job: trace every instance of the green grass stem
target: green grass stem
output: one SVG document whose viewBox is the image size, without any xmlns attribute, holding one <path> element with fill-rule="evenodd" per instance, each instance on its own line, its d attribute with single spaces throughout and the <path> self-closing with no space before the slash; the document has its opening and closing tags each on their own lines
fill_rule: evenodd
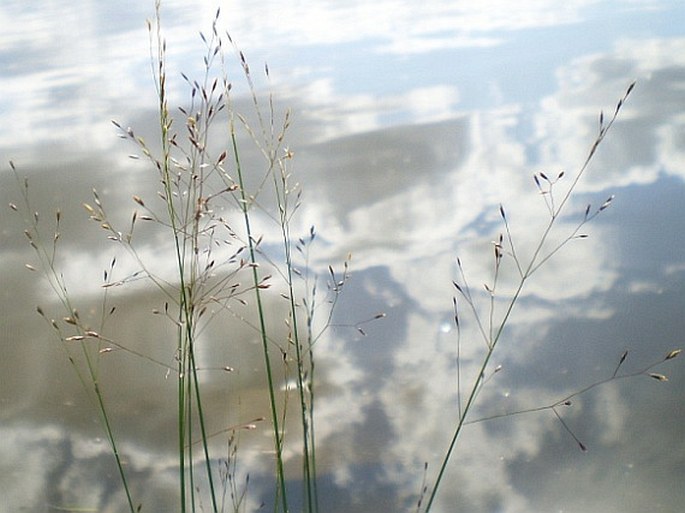
<svg viewBox="0 0 685 513">
<path fill-rule="evenodd" d="M 262 346 L 270 405 L 276 455 L 276 468 L 278 492 L 283 513 L 289 513 L 283 459 L 283 437 L 279 425 L 279 418 L 275 394 L 275 386 L 270 355 L 266 325 L 266 312 L 262 304 L 261 291 L 262 286 L 258 270 L 257 253 L 253 236 L 249 211 L 250 207 L 250 199 L 247 194 L 236 134 L 235 125 L 231 117 L 229 128 L 234 161 L 238 178 L 240 199 L 247 239 L 253 284 L 258 315 L 260 335 Z"/>
<path fill-rule="evenodd" d="M 552 230 L 593 158 L 597 149 L 614 123 L 622 107 L 633 88 L 635 83 L 631 83 L 620 100 L 609 122 L 605 126 L 603 114 L 601 114 L 599 131 L 584 162 L 561 201 L 556 206 L 552 199 L 546 200 L 550 211 L 550 219 L 542 233 L 528 264 L 523 269 L 516 255 L 504 209 L 500 206 L 500 211 L 511 247 L 511 254 L 519 270 L 524 269 L 515 290 L 495 331 L 493 333 L 494 313 L 495 306 L 494 299 L 500 261 L 503 256 L 502 237 L 495 247 L 495 272 L 492 286 L 488 288 L 490 292 L 489 325 L 487 340 L 487 349 L 476 378 L 471 388 L 467 399 L 442 460 L 435 482 L 432 488 L 424 512 L 428 513 L 431 509 L 443 479 L 445 472 L 468 416 L 482 387 L 486 371 L 521 294 L 531 275 L 537 270 L 573 238 L 578 229 L 543 256 L 543 251 Z M 469 292 L 455 283 L 459 291 L 467 298 L 477 319 L 479 318 Z M 587 211 L 585 217 L 580 224 L 581 227 L 588 219 Z M 535 180 L 539 187 L 540 180 L 536 175 Z M 478 321 L 482 334 L 484 331 L 478 319 Z M 604 205 L 597 212 L 603 210 Z M 551 187 L 554 182 L 549 182 Z"/>
</svg>

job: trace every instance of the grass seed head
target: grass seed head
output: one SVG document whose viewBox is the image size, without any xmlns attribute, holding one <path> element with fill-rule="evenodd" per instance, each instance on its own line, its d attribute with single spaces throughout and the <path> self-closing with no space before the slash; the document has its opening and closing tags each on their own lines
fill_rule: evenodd
<svg viewBox="0 0 685 513">
<path fill-rule="evenodd" d="M 665 358 L 665 360 L 669 360 L 677 357 L 682 351 L 681 349 L 677 349 L 670 351 Z"/>
</svg>

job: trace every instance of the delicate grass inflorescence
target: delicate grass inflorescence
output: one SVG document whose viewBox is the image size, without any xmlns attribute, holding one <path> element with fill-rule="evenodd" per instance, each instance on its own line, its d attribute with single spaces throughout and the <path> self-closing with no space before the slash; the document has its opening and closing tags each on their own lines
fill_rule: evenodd
<svg viewBox="0 0 685 513">
<path fill-rule="evenodd" d="M 218 33 L 219 9 L 209 35 L 200 34 L 206 48 L 203 77 L 198 81 L 182 76 L 190 91 L 190 103 L 174 116 L 169 107 L 166 42 L 161 31 L 160 1 L 156 3 L 156 21 L 148 23 L 158 100 L 160 150 L 156 153 L 134 130 L 114 121 L 121 137 L 131 143 L 156 172 L 160 188 L 156 199 L 133 195 L 134 210 L 124 230 L 111 219 L 97 190 L 84 206 L 88 215 L 137 265 L 136 271 L 115 279 L 116 257 L 104 271 L 98 324 L 94 327 L 81 320 L 57 263 L 62 217 L 58 209 L 49 236 L 30 199 L 28 181 L 20 178 L 14 165 L 24 204 L 11 210 L 28 212 L 26 235 L 39 263 L 25 265 L 31 271 L 42 270 L 63 309 L 62 318 L 51 318 L 40 305 L 36 310 L 56 334 L 82 384 L 97 407 L 132 512 L 148 509 L 135 499 L 111 420 L 106 391 L 101 389 L 99 376 L 102 359 L 115 350 L 126 352 L 176 378 L 176 416 L 179 511 L 246 511 L 250 477 L 239 470 L 240 432 L 264 425 L 270 426 L 274 458 L 274 512 L 291 512 L 293 477 L 286 472 L 284 451 L 295 443 L 301 459 L 302 507 L 308 513 L 320 511 L 320 499 L 317 484 L 315 421 L 315 345 L 333 324 L 333 312 L 349 276 L 349 257 L 338 272 L 330 266 L 321 278 L 309 266 L 311 247 L 317 236 L 314 226 L 298 237 L 291 230 L 301 199 L 301 187 L 293 181 L 289 165 L 294 155 L 285 143 L 291 113 L 278 117 L 270 95 L 265 106 L 258 97 L 248 62 L 229 35 Z M 586 159 L 560 198 L 554 193 L 564 174 L 537 173 L 533 178 L 549 216 L 529 259 L 522 260 L 504 206 L 498 207 L 504 230 L 493 243 L 493 278 L 484 285 L 488 298 L 482 308 L 467 281 L 461 260 L 456 260 L 460 278 L 454 281 L 454 320 L 457 330 L 458 421 L 432 483 L 426 462 L 416 511 L 428 513 L 433 507 L 464 426 L 527 413 L 550 411 L 583 451 L 587 448 L 559 413 L 575 398 L 614 380 L 642 376 L 668 381 L 655 367 L 680 355 L 679 348 L 637 372 L 621 373 L 628 352 L 623 353 L 611 375 L 543 406 L 479 418 L 470 415 L 486 382 L 502 368 L 490 365 L 525 286 L 537 271 L 573 240 L 586 238 L 581 229 L 611 205 L 613 195 L 595 209 L 588 205 L 575 228 L 555 243 L 551 238 L 579 183 L 633 88 L 631 83 L 608 121 L 600 114 L 599 130 Z M 205 408 L 198 349 L 200 335 L 223 315 L 247 324 L 259 336 L 269 412 L 259 417 L 215 431 L 207 423 L 213 412 Z M 117 310 L 110 298 L 111 290 L 146 279 L 165 299 L 152 313 L 167 318 L 174 328 L 171 365 L 108 335 L 108 322 Z M 462 383 L 460 302 L 465 303 L 482 339 L 482 357 L 476 377 L 469 387 Z M 143 255 L 136 235 L 141 222 L 153 227 L 167 241 L 174 271 L 171 277 L 158 271 Z M 250 94 L 255 124 L 235 109 L 226 61 L 228 48 L 234 50 Z M 259 215 L 272 221 L 280 248 L 277 258 L 264 249 L 264 234 L 257 233 L 255 219 Z M 264 299 L 268 293 L 285 302 L 285 337 L 273 332 L 273 316 Z M 499 297 L 503 260 L 512 262 L 517 284 L 511 297 Z M 263 159 L 260 169 L 246 168 L 240 134 L 248 137 Z M 218 436 L 226 437 L 226 452 L 219 466 L 209 441 Z M 289 378 L 295 383 L 295 414 L 289 404 L 289 389 L 280 390 L 278 381 Z M 296 416 L 300 439 L 286 438 L 285 423 L 290 416 Z M 363 324 L 385 317 L 382 312 L 351 326 L 364 336 Z M 240 312 L 234 306 L 254 304 L 254 318 Z M 233 372 L 228 364 L 212 370 Z M 321 293 L 321 281 L 326 280 L 327 289 Z"/>
<path fill-rule="evenodd" d="M 457 343 L 458 421 L 439 467 L 438 472 L 432 487 L 422 484 L 416 511 L 428 513 L 432 507 L 463 428 L 467 425 L 516 415 L 550 410 L 583 452 L 588 449 L 570 428 L 559 413 L 559 407 L 572 405 L 571 400 L 595 388 L 615 380 L 645 375 L 660 381 L 667 381 L 666 377 L 658 373 L 650 372 L 654 367 L 677 356 L 681 351 L 677 349 L 671 351 L 663 358 L 638 371 L 619 375 L 619 371 L 627 356 L 627 351 L 622 354 L 618 364 L 611 376 L 586 386 L 552 403 L 543 406 L 476 419 L 469 420 L 469 416 L 483 387 L 490 378 L 503 369 L 499 365 L 492 369 L 490 364 L 493 355 L 500 344 L 504 343 L 503 334 L 525 287 L 536 272 L 573 240 L 588 238 L 581 230 L 585 225 L 606 210 L 614 199 L 613 194 L 594 210 L 591 205 L 587 205 L 580 220 L 572 231 L 555 242 L 551 236 L 558 226 L 558 220 L 566 211 L 579 182 L 586 172 L 598 148 L 612 127 L 635 85 L 634 81 L 628 87 L 624 95 L 618 102 L 612 115 L 607 122 L 602 111 L 600 115 L 598 132 L 582 165 L 572 178 L 570 184 L 559 200 L 555 195 L 555 186 L 566 176 L 564 171 L 550 177 L 549 173 L 539 172 L 533 176 L 534 183 L 543 199 L 549 217 L 537 239 L 530 257 L 526 260 L 522 260 L 512 235 L 511 226 L 504 207 L 500 205 L 498 211 L 505 229 L 493 243 L 494 260 L 492 281 L 483 285 L 489 299 L 483 313 L 468 283 L 461 260 L 457 257 L 457 266 L 460 279 L 452 282 L 458 294 L 453 297 L 454 321 L 457 331 Z M 466 389 L 464 405 L 462 398 L 460 325 L 461 319 L 458 296 L 464 301 L 478 328 L 484 347 L 477 374 L 472 384 Z M 503 297 L 503 312 L 497 312 L 496 296 L 504 258 L 510 258 L 517 276 L 512 295 Z"/>
<path fill-rule="evenodd" d="M 314 438 L 314 346 L 332 323 L 333 310 L 348 278 L 348 261 L 344 261 L 342 275 L 329 266 L 326 289 L 319 291 L 319 277 L 308 268 L 309 252 L 317 236 L 313 226 L 303 237 L 293 237 L 290 224 L 299 207 L 301 192 L 288 167 L 293 154 L 283 143 L 291 119 L 288 111 L 279 122 L 271 96 L 264 111 L 246 60 L 228 34 L 218 34 L 218 10 L 209 36 L 200 35 L 207 49 L 201 82 L 182 76 L 190 90 L 190 105 L 178 108 L 183 121 L 180 133 L 174 130 L 179 120 L 168 107 L 169 85 L 166 70 L 166 42 L 162 34 L 160 2 L 156 4 L 156 20 L 148 22 L 158 100 L 160 147 L 158 155 L 133 129 L 113 121 L 122 138 L 137 146 L 139 154 L 129 155 L 136 160 L 147 160 L 156 172 L 161 187 L 156 198 L 132 197 L 136 209 L 123 230 L 111 219 L 97 190 L 84 206 L 89 218 L 105 231 L 107 239 L 120 245 L 139 269 L 123 277 L 115 278 L 116 257 L 104 273 L 102 321 L 96 330 L 85 325 L 71 304 L 66 284 L 54 261 L 58 248 L 61 214 L 57 211 L 54 237 L 46 244 L 37 213 L 33 214 L 25 234 L 39 258 L 40 266 L 27 263 L 28 270 L 42 269 L 67 313 L 61 321 L 49 318 L 40 306 L 37 311 L 50 323 L 68 352 L 78 342 L 85 356 L 85 370 L 76 359 L 68 355 L 85 388 L 93 391 L 126 490 L 130 512 L 142 507 L 134 501 L 110 421 L 105 392 L 98 385 L 98 366 L 101 358 L 116 349 L 150 361 L 177 378 L 177 435 L 180 511 L 225 511 L 228 499 L 234 512 L 245 509 L 249 474 L 243 484 L 238 483 L 238 431 L 256 428 L 264 417 L 210 433 L 199 372 L 203 370 L 197 356 L 199 336 L 220 316 L 232 317 L 254 329 L 261 342 L 269 405 L 268 423 L 272 430 L 276 484 L 274 511 L 289 511 L 289 494 L 283 456 L 285 444 L 298 444 L 297 437 L 286 441 L 285 422 L 289 414 L 289 387 L 281 391 L 279 383 L 294 374 L 301 438 L 302 473 L 306 511 L 318 511 Z M 169 319 L 176 330 L 174 365 L 168 365 L 105 335 L 104 320 L 116 311 L 107 304 L 110 290 L 146 279 L 166 298 L 152 313 Z M 147 262 L 136 234 L 145 222 L 169 241 L 175 268 L 173 276 L 156 271 L 157 262 Z M 226 51 L 233 47 L 253 101 L 256 127 L 233 107 Z M 283 262 L 263 250 L 264 235 L 254 232 L 255 215 L 270 218 L 280 234 Z M 285 337 L 272 332 L 274 312 L 267 311 L 263 294 L 275 294 L 287 304 Z M 263 158 L 260 169 L 244 167 L 238 133 L 249 138 Z M 227 437 L 227 455 L 218 474 L 208 440 L 219 435 Z M 22 181 L 12 163 L 12 168 L 20 181 L 26 210 L 33 213 L 27 180 Z M 256 319 L 250 319 L 235 306 L 255 304 Z M 205 482 L 209 503 L 202 503 L 199 482 Z M 232 372 L 226 365 L 218 370 Z"/>
</svg>

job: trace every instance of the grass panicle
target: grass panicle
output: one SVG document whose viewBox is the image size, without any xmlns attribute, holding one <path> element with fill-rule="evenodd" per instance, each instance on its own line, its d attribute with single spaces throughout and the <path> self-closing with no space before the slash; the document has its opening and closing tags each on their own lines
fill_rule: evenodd
<svg viewBox="0 0 685 513">
<path fill-rule="evenodd" d="M 103 430 L 115 460 L 116 466 L 126 497 L 128 508 L 132 513 L 137 510 L 133 500 L 130 484 L 125 471 L 125 465 L 118 445 L 108 407 L 105 393 L 99 385 L 100 367 L 100 358 L 112 348 L 110 342 L 100 335 L 104 331 L 106 322 L 115 313 L 115 307 L 110 306 L 106 287 L 99 308 L 100 315 L 95 329 L 85 324 L 73 302 L 64 277 L 58 266 L 58 255 L 61 232 L 62 215 L 60 210 L 55 211 L 53 229 L 44 227 L 41 217 L 31 201 L 28 178 L 21 177 L 14 163 L 10 161 L 10 167 L 18 182 L 23 204 L 21 210 L 15 203 L 9 206 L 14 211 L 28 213 L 24 222 L 26 227 L 24 233 L 37 261 L 36 265 L 28 263 L 24 266 L 32 272 L 39 270 L 53 292 L 61 311 L 61 317 L 50 317 L 41 305 L 36 306 L 36 311 L 48 324 L 53 334 L 62 342 L 61 346 L 89 399 L 93 402 L 98 413 Z M 108 270 L 104 270 L 104 284 L 108 283 L 117 260 L 112 259 Z"/>
<path fill-rule="evenodd" d="M 549 218 L 538 238 L 531 257 L 526 261 L 522 261 L 517 250 L 507 214 L 503 206 L 499 205 L 499 213 L 505 230 L 493 243 L 493 276 L 491 282 L 483 285 L 488 297 L 486 313 L 482 314 L 469 285 L 461 260 L 457 258 L 457 266 L 460 279 L 453 282 L 457 295 L 453 299 L 455 325 L 457 329 L 457 398 L 458 420 L 429 492 L 422 486 L 417 511 L 427 513 L 431 510 L 460 435 L 467 425 L 525 413 L 551 411 L 563 427 L 584 452 L 587 448 L 565 422 L 558 410 L 563 406 L 570 406 L 572 399 L 600 386 L 618 379 L 647 375 L 659 381 L 666 381 L 666 377 L 657 373 L 649 372 L 652 368 L 679 354 L 680 350 L 672 350 L 666 358 L 658 361 L 637 372 L 618 375 L 619 368 L 625 360 L 628 352 L 623 353 L 614 372 L 610 377 L 593 383 L 551 404 L 530 409 L 505 413 L 479 419 L 467 420 L 476 403 L 478 395 L 488 380 L 503 367 L 498 366 L 488 375 L 491 359 L 502 340 L 504 331 L 525 288 L 533 275 L 553 257 L 573 240 L 588 238 L 581 231 L 588 223 L 611 206 L 613 195 L 593 210 L 591 205 L 586 206 L 581 219 L 572 231 L 561 238 L 561 242 L 552 242 L 551 234 L 556 231 L 560 217 L 565 214 L 569 203 L 580 181 L 587 171 L 599 147 L 617 119 L 621 109 L 635 86 L 634 81 L 628 87 L 608 121 L 601 112 L 598 132 L 591 145 L 585 160 L 560 198 L 555 195 L 555 186 L 566 176 L 563 171 L 555 175 L 543 172 L 536 173 L 532 179 L 545 204 Z M 465 302 L 484 343 L 484 350 L 475 379 L 462 398 L 461 355 L 461 317 L 458 297 Z M 518 278 L 512 295 L 504 300 L 503 312 L 497 317 L 498 282 L 501 276 L 501 264 L 505 257 L 511 259 L 518 274 Z"/>
</svg>

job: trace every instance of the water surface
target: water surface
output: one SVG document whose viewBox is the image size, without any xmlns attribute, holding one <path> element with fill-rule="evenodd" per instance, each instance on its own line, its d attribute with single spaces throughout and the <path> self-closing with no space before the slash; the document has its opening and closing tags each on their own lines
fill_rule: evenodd
<svg viewBox="0 0 685 513">
<path fill-rule="evenodd" d="M 599 111 L 608 119 L 631 81 L 638 82 L 559 222 L 559 241 L 577 226 L 588 203 L 595 209 L 614 194 L 611 206 L 581 231 L 590 237 L 573 241 L 536 273 L 522 295 L 489 370 L 502 366 L 482 390 L 472 419 L 546 405 L 612 375 L 623 351 L 629 352 L 620 372 L 636 372 L 683 344 L 685 143 L 682 112 L 685 106 L 685 12 L 678 2 L 529 2 L 512 9 L 507 2 L 386 2 L 299 2 L 284 8 L 276 2 L 234 2 L 222 8 L 219 27 L 229 30 L 249 59 L 261 99 L 273 91 L 277 111 L 293 110 L 286 143 L 294 151 L 293 172 L 303 187 L 303 204 L 292 226 L 298 237 L 317 227 L 309 265 L 324 283 L 330 265 L 339 270 L 350 252 L 352 273 L 336 308 L 333 326 L 317 344 L 317 452 L 322 511 L 414 511 L 426 461 L 432 481 L 458 416 L 456 335 L 452 305 L 459 256 L 484 320 L 489 302 L 482 284 L 492 282 L 493 242 L 503 230 L 498 206 L 504 205 L 520 259 L 529 257 L 549 215 L 531 176 L 567 172 L 556 193 L 558 200 L 583 162 L 598 130 Z M 82 315 L 97 315 L 102 273 L 117 250 L 88 219 L 81 206 L 97 188 L 110 215 L 126 223 L 134 207 L 133 194 L 152 199 L 160 185 L 151 168 L 126 156 L 137 149 L 119 139 L 110 119 L 134 128 L 154 146 L 157 122 L 145 19 L 154 15 L 152 3 L 120 2 L 106 6 L 83 0 L 68 4 L 9 1 L 2 8 L 0 153 L 29 178 L 33 201 L 48 229 L 56 207 L 63 211 L 62 245 L 58 262 Z M 589 450 L 583 451 L 550 411 L 470 424 L 462 436 L 434 511 L 505 512 L 674 512 L 683 502 L 682 400 L 685 374 L 678 358 L 660 368 L 668 383 L 645 376 L 611 382 L 577 398 L 561 412 L 569 428 Z M 64 510 L 126 511 L 123 494 L 97 415 L 55 335 L 35 310 L 37 303 L 54 316 L 60 311 L 46 282 L 23 266 L 35 262 L 22 232 L 21 216 L 6 208 L 1 216 L 2 256 L 0 267 L 2 314 L 0 485 L 3 512 Z M 133 485 L 134 500 L 149 512 L 175 511 L 175 381 L 150 359 L 174 365 L 173 327 L 150 312 L 165 301 L 155 290 L 136 283 L 116 293 L 117 317 L 108 334 L 148 359 L 116 351 L 102 358 L 102 379 Z M 231 366 L 235 372 L 207 371 L 203 384 L 214 430 L 268 415 L 258 340 L 247 324 L 228 316 L 203 333 L 201 359 L 207 367 Z M 201 76 L 204 51 L 198 31 L 209 34 L 216 7 L 206 2 L 167 2 L 163 6 L 172 105 L 187 105 L 188 90 L 179 75 Z M 251 474 L 248 512 L 272 500 L 269 425 L 258 421 L 256 429 L 240 432 L 240 469 Z M 485 347 L 462 300 L 461 369 L 463 384 L 472 381 Z M 152 231 L 140 234 L 141 252 L 165 274 L 171 246 Z M 18 187 L 6 163 L 0 175 L 2 203 L 21 203 Z M 251 103 L 235 66 L 235 108 L 250 115 Z M 517 271 L 507 255 L 501 278 L 502 298 L 511 293 Z M 268 217 L 258 215 L 258 228 L 266 233 L 265 248 L 280 257 Z M 273 315 L 273 336 L 286 336 L 281 315 Z M 226 438 L 216 437 L 215 458 L 226 456 Z M 386 318 L 362 325 L 365 337 L 354 326 L 382 311 Z M 258 167 L 258 152 L 245 147 L 245 161 Z M 266 305 L 280 313 L 283 301 L 275 294 Z M 297 476 L 298 459 L 289 453 L 288 468 Z M 268 60 L 270 81 L 260 72 Z"/>
</svg>

